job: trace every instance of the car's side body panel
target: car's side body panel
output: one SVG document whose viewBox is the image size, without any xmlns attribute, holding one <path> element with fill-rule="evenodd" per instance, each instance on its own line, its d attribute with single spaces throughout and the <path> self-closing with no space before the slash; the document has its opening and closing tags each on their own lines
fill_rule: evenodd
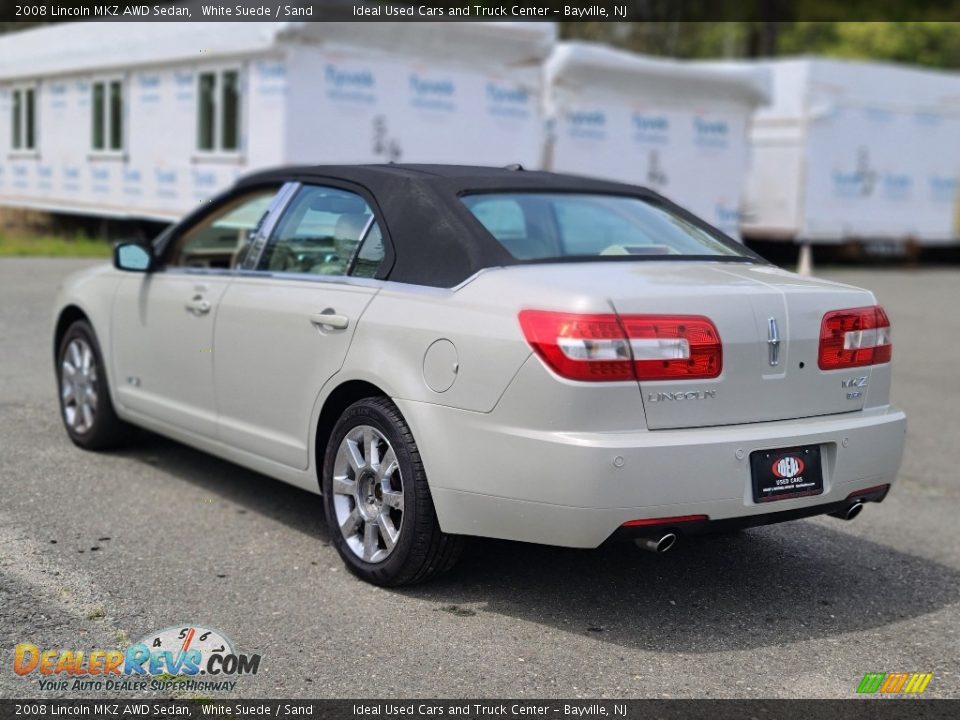
<svg viewBox="0 0 960 720">
<path fill-rule="evenodd" d="M 251 275 L 240 275 L 233 280 L 220 303 L 215 330 L 213 366 L 219 419 L 219 440 L 296 469 L 307 470 L 313 443 L 308 434 L 317 392 L 341 367 L 365 309 L 378 290 L 379 282 L 342 283 L 308 278 L 299 279 Z M 348 323 L 342 328 L 318 325 L 316 316 L 326 313 L 342 316 Z"/>
<path fill-rule="evenodd" d="M 481 412 L 489 412 L 531 351 L 520 335 L 515 318 L 514 298 L 474 292 L 471 282 L 456 292 L 386 282 L 368 308 L 353 340 L 345 367 L 348 376 L 356 371 L 379 387 L 389 386 L 393 397 L 437 404 Z M 428 385 L 424 375 L 424 366 L 433 359 L 427 355 L 434 343 L 446 339 L 455 349 L 455 357 L 451 357 L 448 364 L 450 386 L 434 383 L 435 390 Z"/>
<path fill-rule="evenodd" d="M 119 412 L 130 411 L 143 414 L 210 438 L 218 437 L 217 399 L 214 386 L 213 359 L 214 326 L 220 302 L 231 278 L 224 274 L 200 274 L 165 271 L 147 274 L 126 274 L 120 281 L 112 308 L 113 339 L 108 347 L 114 370 L 113 390 Z"/>
<path fill-rule="evenodd" d="M 279 480 L 316 494 L 320 493 L 316 473 L 313 469 L 301 470 L 270 459 L 245 449 L 182 428 L 151 416 L 128 410 L 118 410 L 118 415 L 124 420 L 138 426 L 249 469 L 274 479 Z"/>
</svg>

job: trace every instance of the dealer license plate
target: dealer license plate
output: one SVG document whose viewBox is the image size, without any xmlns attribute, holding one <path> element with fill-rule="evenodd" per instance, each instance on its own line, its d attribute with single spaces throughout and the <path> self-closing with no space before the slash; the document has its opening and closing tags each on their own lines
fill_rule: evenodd
<svg viewBox="0 0 960 720">
<path fill-rule="evenodd" d="M 760 503 L 821 494 L 823 490 L 823 478 L 820 445 L 773 450 L 753 451 L 750 456 L 754 501 Z"/>
</svg>

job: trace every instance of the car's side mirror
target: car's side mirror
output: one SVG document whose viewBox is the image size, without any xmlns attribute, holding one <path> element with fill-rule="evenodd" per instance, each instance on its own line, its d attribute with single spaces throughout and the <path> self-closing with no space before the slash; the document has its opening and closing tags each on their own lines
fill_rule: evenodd
<svg viewBox="0 0 960 720">
<path fill-rule="evenodd" d="M 114 245 L 113 260 L 114 266 L 121 270 L 135 272 L 150 272 L 154 266 L 154 259 L 151 247 L 131 242 L 121 242 Z"/>
</svg>

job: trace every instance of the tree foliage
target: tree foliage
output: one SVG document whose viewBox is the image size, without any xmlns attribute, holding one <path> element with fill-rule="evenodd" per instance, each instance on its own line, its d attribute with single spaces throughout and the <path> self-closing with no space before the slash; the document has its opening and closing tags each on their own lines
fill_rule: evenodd
<svg viewBox="0 0 960 720">
<path fill-rule="evenodd" d="M 684 58 L 732 58 L 789 55 L 822 55 L 834 57 L 886 60 L 947 69 L 960 69 L 960 22 L 752 22 L 731 22 L 581 23 L 564 23 L 560 32 L 564 38 L 598 41 L 646 54 Z"/>
<path fill-rule="evenodd" d="M 644 54 L 682 58 L 742 58 L 787 55 L 820 55 L 844 58 L 885 60 L 946 69 L 960 69 L 960 22 L 930 21 L 885 22 L 752 20 L 722 22 L 690 21 L 680 18 L 702 16 L 708 13 L 708 8 L 699 13 L 689 10 L 695 3 L 671 3 L 648 0 L 648 16 L 659 18 L 650 22 L 561 22 L 561 36 L 566 39 L 579 39 L 606 43 Z M 812 16 L 837 17 L 842 15 L 844 6 L 857 0 L 807 0 L 805 14 Z M 22 22 L 0 22 L 0 33 L 22 30 L 40 23 Z M 945 17 L 946 11 L 936 8 L 930 12 L 937 17 Z M 743 17 L 756 17 L 760 14 L 743 11 Z M 889 18 L 894 13 L 891 9 L 883 15 Z M 953 6 L 960 14 L 960 2 Z"/>
<path fill-rule="evenodd" d="M 939 68 L 960 68 L 960 23 L 934 22 L 918 22 L 816 23 L 803 22 L 794 24 L 781 36 L 780 49 L 785 54 L 818 54 L 847 58 L 871 58 L 910 63 Z"/>
</svg>

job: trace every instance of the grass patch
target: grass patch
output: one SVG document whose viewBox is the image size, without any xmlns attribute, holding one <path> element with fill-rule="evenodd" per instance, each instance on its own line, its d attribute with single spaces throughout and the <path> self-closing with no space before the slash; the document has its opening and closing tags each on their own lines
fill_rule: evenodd
<svg viewBox="0 0 960 720">
<path fill-rule="evenodd" d="M 71 236 L 62 236 L 42 234 L 12 233 L 0 232 L 0 257 L 61 257 L 106 258 L 112 254 L 112 244 L 106 240 L 79 235 Z"/>
<path fill-rule="evenodd" d="M 97 620 L 105 618 L 107 613 L 105 608 L 101 605 L 96 605 L 89 608 L 87 615 L 87 620 Z"/>
</svg>

